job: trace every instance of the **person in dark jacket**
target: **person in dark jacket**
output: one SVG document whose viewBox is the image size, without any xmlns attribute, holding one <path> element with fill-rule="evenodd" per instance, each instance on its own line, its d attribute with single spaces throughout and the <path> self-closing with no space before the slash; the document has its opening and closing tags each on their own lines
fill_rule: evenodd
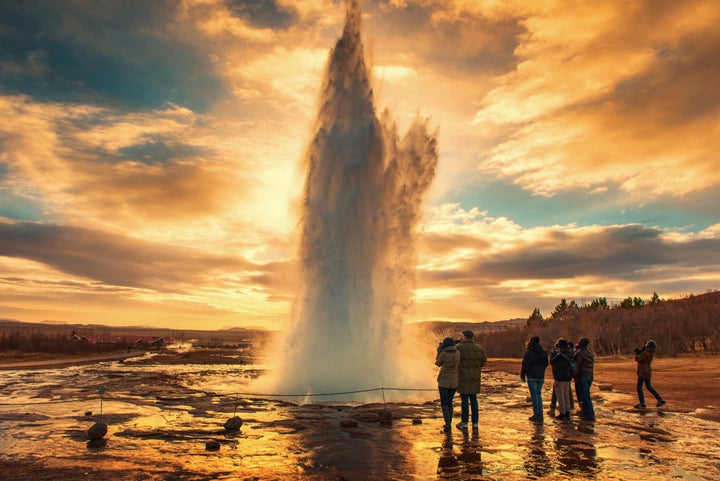
<svg viewBox="0 0 720 481">
<path fill-rule="evenodd" d="M 479 421 L 479 412 L 478 408 L 477 395 L 480 391 L 481 383 L 481 370 L 488 360 L 485 352 L 481 346 L 474 341 L 474 333 L 468 329 L 463 332 L 463 340 L 455 346 L 461 354 L 459 370 L 459 378 L 458 391 L 461 396 L 461 422 L 457 424 L 457 429 L 467 429 L 470 411 L 473 429 L 477 429 Z"/>
<path fill-rule="evenodd" d="M 553 390 L 556 397 L 559 409 L 559 414 L 556 419 L 562 419 L 569 420 L 571 407 L 571 394 L 570 383 L 575 376 L 574 367 L 575 363 L 573 359 L 573 354 L 570 348 L 567 340 L 561 338 L 556 343 L 556 349 L 550 354 L 550 364 L 552 368 L 554 383 Z"/>
<path fill-rule="evenodd" d="M 647 387 L 648 391 L 657 399 L 657 407 L 663 406 L 666 402 L 651 384 L 652 369 L 651 365 L 657 345 L 654 340 L 649 340 L 642 349 L 635 348 L 638 380 L 637 383 L 637 390 L 639 402 L 634 408 L 645 409 L 646 407 L 643 390 L 643 384 Z"/>
<path fill-rule="evenodd" d="M 550 416 L 555 417 L 556 408 L 557 404 L 557 396 L 553 385 L 550 407 L 547 412 Z M 570 397 L 570 406 L 569 404 L 570 412 L 574 410 L 574 398 L 572 386 L 573 384 L 575 387 L 575 392 L 577 392 L 577 385 L 576 378 L 575 376 L 571 382 Z M 571 358 L 574 354 L 575 344 L 570 340 L 566 340 Z M 559 339 L 553 347 L 556 351 L 558 348 Z"/>
<path fill-rule="evenodd" d="M 577 366 L 577 380 L 582 413 L 582 419 L 590 421 L 595 421 L 595 416 L 594 409 L 590 395 L 590 389 L 593 381 L 594 371 L 594 354 L 589 348 L 590 339 L 583 337 L 579 342 L 579 346 L 574 355 Z"/>
<path fill-rule="evenodd" d="M 435 364 L 440 367 L 437 379 L 440 398 L 441 407 L 445 423 L 444 428 L 444 432 L 451 432 L 452 426 L 453 398 L 457 389 L 459 380 L 458 373 L 458 369 L 460 362 L 460 353 L 456 348 L 454 339 L 448 337 L 444 339 L 438 347 Z"/>
<path fill-rule="evenodd" d="M 523 357 L 520 376 L 523 383 L 527 380 L 533 408 L 533 415 L 528 420 L 535 422 L 543 422 L 542 397 L 542 387 L 544 383 L 544 374 L 548 364 L 548 356 L 546 351 L 544 351 L 540 345 L 540 338 L 537 336 L 532 336 L 526 344 L 526 351 Z"/>
</svg>

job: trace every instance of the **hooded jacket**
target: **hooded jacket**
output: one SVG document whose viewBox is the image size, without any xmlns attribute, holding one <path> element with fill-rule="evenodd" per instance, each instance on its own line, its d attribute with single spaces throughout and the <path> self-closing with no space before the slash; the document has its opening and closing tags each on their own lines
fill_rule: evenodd
<svg viewBox="0 0 720 481">
<path fill-rule="evenodd" d="M 552 351 L 550 358 L 550 363 L 552 367 L 553 379 L 556 381 L 569 381 L 573 379 L 573 373 L 571 369 L 571 364 L 570 360 L 574 357 L 569 348 L 562 348 Z"/>
<path fill-rule="evenodd" d="M 639 354 L 636 354 L 635 359 L 637 362 L 637 375 L 642 378 L 647 379 L 651 378 L 652 373 L 652 369 L 651 364 L 655 353 L 655 349 L 645 347 Z"/>
<path fill-rule="evenodd" d="M 574 358 L 577 364 L 577 377 L 588 376 L 593 376 L 594 372 L 594 353 L 586 346 L 582 346 L 574 353 Z"/>
<path fill-rule="evenodd" d="M 476 394 L 480 392 L 481 384 L 481 368 L 487 363 L 487 357 L 485 352 L 482 347 L 471 339 L 465 339 L 455 346 L 461 355 L 460 358 L 458 392 L 462 394 Z"/>
<path fill-rule="evenodd" d="M 461 354 L 454 345 L 446 348 L 437 354 L 435 364 L 440 367 L 440 370 L 437 377 L 438 387 L 449 388 L 458 388 L 458 367 L 460 363 Z"/>
<path fill-rule="evenodd" d="M 539 344 L 531 344 L 527 349 L 523 357 L 521 372 L 521 379 L 529 378 L 534 379 L 544 379 L 544 374 L 548 364 L 548 355 Z"/>
</svg>

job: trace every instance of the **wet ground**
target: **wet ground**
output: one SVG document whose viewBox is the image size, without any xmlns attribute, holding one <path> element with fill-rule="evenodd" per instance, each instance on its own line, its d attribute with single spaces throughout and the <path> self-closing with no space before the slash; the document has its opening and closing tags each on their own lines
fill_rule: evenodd
<svg viewBox="0 0 720 481">
<path fill-rule="evenodd" d="M 371 402 L 360 405 L 330 401 L 302 405 L 298 399 L 285 400 L 239 394 L 256 372 L 253 366 L 218 364 L 155 364 L 116 362 L 38 370 L 8 370 L 0 372 L 0 478 L 11 480 L 290 480 L 294 479 L 333 480 L 484 480 L 563 479 L 635 480 L 662 479 L 715 480 L 720 472 L 720 423 L 662 409 L 634 410 L 627 394 L 593 388 L 597 417 L 596 422 L 552 420 L 547 414 L 544 424 L 530 423 L 526 389 L 515 376 L 501 371 L 484 373 L 479 430 L 441 432 L 441 415 L 435 392 L 370 392 Z M 88 429 L 99 420 L 108 424 L 108 432 L 101 441 L 88 440 Z M 244 421 L 239 432 L 227 432 L 224 423 L 236 415 Z M 421 397 L 411 402 L 383 402 L 383 398 Z M 382 410 L 390 410 L 391 423 L 382 423 Z"/>
</svg>

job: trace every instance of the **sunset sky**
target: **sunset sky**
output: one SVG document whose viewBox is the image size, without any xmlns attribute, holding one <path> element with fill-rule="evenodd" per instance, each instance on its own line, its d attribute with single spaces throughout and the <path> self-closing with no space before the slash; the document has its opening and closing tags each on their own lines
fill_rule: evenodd
<svg viewBox="0 0 720 481">
<path fill-rule="evenodd" d="M 346 7 L 340 0 L 36 0 L 29 2 L 0 1 L 0 318 L 200 329 L 246 326 L 287 327 L 298 280 L 295 265 L 299 198 L 304 180 L 301 160 L 310 139 L 327 55 L 342 31 Z M 628 296 L 674 298 L 720 289 L 720 1 L 368 0 L 362 2 L 365 52 L 373 71 L 376 108 L 389 110 L 402 132 L 416 116 L 428 117 L 438 136 L 440 158 L 418 239 L 419 259 L 414 320 L 489 321 L 529 316 L 536 306 L 547 316 L 563 297 L 584 303 L 601 296 L 616 304 Z"/>
</svg>

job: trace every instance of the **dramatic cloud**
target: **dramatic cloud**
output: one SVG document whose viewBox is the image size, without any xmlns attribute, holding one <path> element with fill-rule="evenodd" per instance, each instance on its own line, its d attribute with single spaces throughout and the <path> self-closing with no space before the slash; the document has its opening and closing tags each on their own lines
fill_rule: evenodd
<svg viewBox="0 0 720 481">
<path fill-rule="evenodd" d="M 650 4 L 605 3 L 574 8 L 565 4 L 532 14 L 522 24 L 529 30 L 516 50 L 519 62 L 517 70 L 497 79 L 499 84 L 485 98 L 475 118 L 475 124 L 486 129 L 491 125 L 504 126 L 508 138 L 487 151 L 481 164 L 483 171 L 509 178 L 530 192 L 547 195 L 578 186 L 591 190 L 604 189 L 617 184 L 629 197 L 646 199 L 665 194 L 680 196 L 719 185 L 720 177 L 712 159 L 719 144 L 708 132 L 715 130 L 720 107 L 717 85 L 720 80 L 720 69 L 712 59 L 720 44 L 716 26 L 720 13 L 706 2 L 662 2 Z"/>
<path fill-rule="evenodd" d="M 344 3 L 337 0 L 174 0 L 113 2 L 109 0 L 5 2 L 0 21 L 0 295 L 1 315 L 26 320 L 96 321 L 204 325 L 261 324 L 280 329 L 287 323 L 296 288 L 296 228 L 304 175 L 300 161 L 309 146 L 327 54 L 343 30 Z M 676 296 L 718 288 L 720 175 L 716 166 L 720 112 L 719 5 L 705 0 L 601 3 L 509 0 L 364 0 L 364 47 L 373 73 L 373 93 L 379 110 L 388 109 L 402 132 L 420 115 L 438 130 L 439 165 L 425 207 L 414 318 L 491 320 L 528 315 L 536 306 L 548 312 L 561 298 L 618 300 L 629 296 Z"/>
</svg>

